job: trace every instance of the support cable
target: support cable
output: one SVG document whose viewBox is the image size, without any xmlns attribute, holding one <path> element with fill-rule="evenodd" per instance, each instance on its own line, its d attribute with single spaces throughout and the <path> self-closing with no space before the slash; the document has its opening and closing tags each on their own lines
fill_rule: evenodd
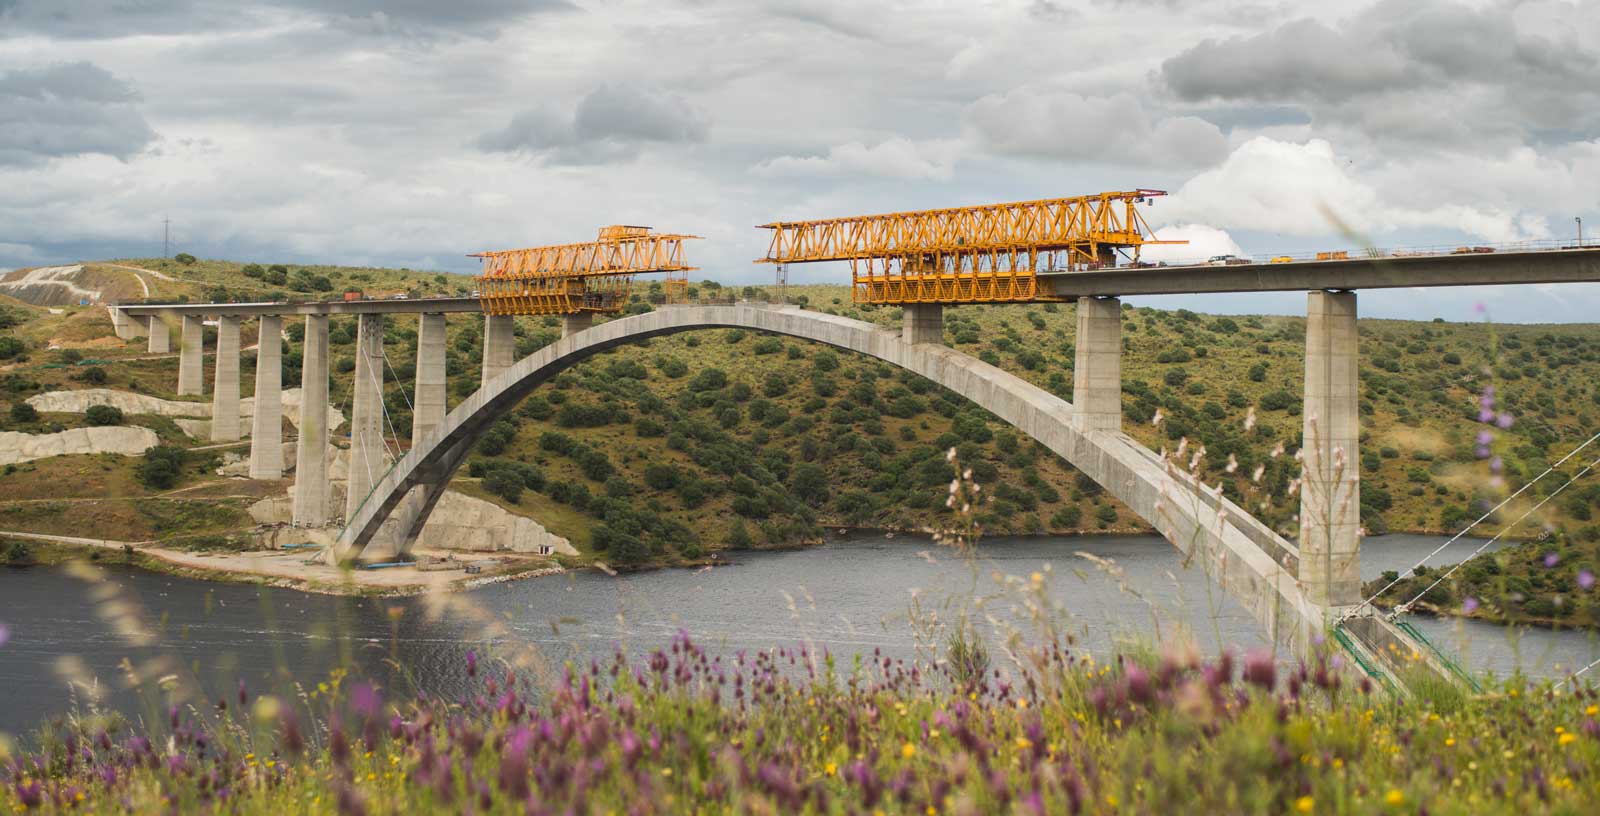
<svg viewBox="0 0 1600 816">
<path fill-rule="evenodd" d="M 1501 531 L 1488 540 L 1464 560 L 1445 571 L 1441 576 L 1415 597 L 1395 609 L 1394 614 L 1403 613 L 1430 591 L 1444 581 L 1468 561 L 1480 554 L 1489 546 L 1498 540 L 1508 532 L 1518 526 L 1531 515 L 1597 466 L 1600 466 L 1600 458 L 1596 458 L 1566 482 L 1525 512 L 1514 522 L 1510 525 L 1503 527 Z"/>
<path fill-rule="evenodd" d="M 1373 601 L 1402 581 L 1406 575 L 1426 564 L 1428 560 L 1442 552 L 1473 529 L 1558 468 L 1591 444 L 1600 439 L 1599 431 L 1543 472 L 1496 505 L 1419 561 L 1410 569 L 1402 572 L 1385 586 L 1341 616 L 1341 620 L 1349 619 L 1362 609 L 1372 605 Z"/>
</svg>

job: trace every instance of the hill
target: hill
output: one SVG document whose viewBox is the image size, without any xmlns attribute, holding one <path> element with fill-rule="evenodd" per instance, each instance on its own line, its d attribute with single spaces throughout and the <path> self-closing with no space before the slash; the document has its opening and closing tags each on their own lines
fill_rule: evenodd
<svg viewBox="0 0 1600 816">
<path fill-rule="evenodd" d="M 714 548 L 797 544 L 835 525 L 921 530 L 947 524 L 948 449 L 953 447 L 991 498 L 979 516 L 988 533 L 1069 533 L 1141 530 L 1138 520 L 1065 463 L 951 392 L 886 365 L 793 339 L 717 329 L 643 341 L 597 357 L 560 375 L 483 440 L 454 486 L 540 521 L 587 553 L 621 563 L 690 563 Z M 1532 326 L 1362 321 L 1362 517 L 1369 531 L 1441 532 L 1459 527 L 1594 432 L 1600 393 L 1600 326 Z M 1125 307 L 1124 405 L 1127 431 L 1154 449 L 1182 450 L 1185 463 L 1280 530 L 1293 533 L 1304 321 L 1293 317 L 1210 317 L 1188 311 Z M 79 366 L 56 367 L 63 348 L 91 342 L 107 386 L 171 398 L 176 358 L 144 359 L 142 339 L 107 347 L 105 311 L 68 307 L 63 314 L 11 306 L 15 334 L 26 347 L 0 362 L 0 401 L 18 401 L 45 389 L 84 387 Z M 348 288 L 422 295 L 471 292 L 466 276 L 411 271 L 138 259 L 116 263 L 169 275 L 173 292 L 197 300 L 332 296 Z M 1071 305 L 955 307 L 946 311 L 946 342 L 1070 399 L 1075 331 Z M 402 319 L 387 327 L 389 420 L 406 435 L 416 327 Z M 1594 520 L 1600 487 L 1582 483 L 1532 517 L 1537 524 L 1584 543 L 1600 539 Z M 451 407 L 477 387 L 482 321 L 452 317 L 448 357 Z M 898 326 L 899 309 L 853 306 L 844 286 L 789 287 L 810 308 Z M 559 336 L 556 318 L 518 318 L 518 353 L 526 354 Z M 335 371 L 353 367 L 353 320 L 333 321 Z M 1479 422 L 1480 399 L 1489 388 L 1511 423 L 1503 429 Z M 660 284 L 640 284 L 634 310 L 660 301 Z M 286 384 L 299 378 L 297 343 L 284 357 Z M 334 404 L 348 400 L 349 376 L 335 374 Z M 10 496 L 20 480 L 36 473 L 0 476 L 0 491 Z M 1503 524 L 1521 514 L 1515 503 L 1490 521 Z M 708 280 L 690 290 L 696 298 L 722 288 Z M 241 381 L 248 396 L 253 362 L 247 354 Z M 1480 451 L 1478 435 L 1491 433 L 1489 451 Z"/>
</svg>

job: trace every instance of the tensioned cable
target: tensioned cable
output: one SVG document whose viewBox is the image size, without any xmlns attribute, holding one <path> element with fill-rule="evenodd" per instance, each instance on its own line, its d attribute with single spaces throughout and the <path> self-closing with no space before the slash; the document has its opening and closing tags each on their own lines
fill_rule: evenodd
<svg viewBox="0 0 1600 816">
<path fill-rule="evenodd" d="M 1446 549 L 1552 472 L 1591 444 L 1600 439 L 1600 432 L 1598 432 L 1545 470 L 1545 471 L 1492 508 L 1419 561 L 1410 569 L 1400 573 L 1395 579 L 1346 613 L 1341 619 L 1347 619 L 1354 616 L 1356 612 L 1371 605 L 1373 601 L 1402 581 L 1404 577 Z"/>
<path fill-rule="evenodd" d="M 1396 609 L 1397 613 L 1407 610 L 1413 604 L 1456 571 L 1468 561 L 1475 557 L 1508 532 L 1518 526 L 1529 516 L 1600 464 L 1600 458 L 1597 458 L 1582 469 L 1566 482 L 1527 511 L 1510 525 L 1503 527 L 1500 533 L 1488 540 L 1464 560 L 1448 569 L 1436 580 L 1415 597 Z"/>
<path fill-rule="evenodd" d="M 1600 659 L 1597 659 L 1575 673 L 1571 676 L 1571 680 L 1581 676 L 1598 665 L 1600 665 Z"/>
</svg>

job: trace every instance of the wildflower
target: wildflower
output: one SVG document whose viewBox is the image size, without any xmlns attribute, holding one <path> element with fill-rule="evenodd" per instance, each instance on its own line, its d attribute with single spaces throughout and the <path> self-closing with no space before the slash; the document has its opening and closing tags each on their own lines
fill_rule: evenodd
<svg viewBox="0 0 1600 816">
<path fill-rule="evenodd" d="M 475 677 L 477 672 L 476 667 L 476 656 L 474 650 L 469 649 L 466 654 L 467 672 L 469 677 Z"/>
<path fill-rule="evenodd" d="M 901 753 L 903 758 L 910 759 L 916 754 L 916 748 L 912 743 L 907 742 L 902 746 Z"/>
<path fill-rule="evenodd" d="M 824 768 L 825 775 L 830 777 L 836 775 L 837 771 L 837 765 L 833 762 L 827 762 Z"/>
<path fill-rule="evenodd" d="M 1550 568 L 1556 567 L 1560 560 L 1560 555 L 1553 551 L 1544 555 L 1542 560 L 1545 567 Z"/>
<path fill-rule="evenodd" d="M 0 646 L 4 646 L 10 639 L 10 629 L 5 623 L 0 623 Z"/>
<path fill-rule="evenodd" d="M 1302 796 L 1297 799 L 1295 803 L 1295 808 L 1298 813 L 1312 813 L 1315 802 L 1311 796 Z"/>
<path fill-rule="evenodd" d="M 1462 609 L 1465 614 L 1470 614 L 1476 610 L 1479 606 L 1478 600 L 1474 597 L 1468 596 L 1463 599 Z"/>
<path fill-rule="evenodd" d="M 1585 715 L 1594 716 L 1600 713 L 1600 705 L 1590 704 L 1585 710 Z"/>
<path fill-rule="evenodd" d="M 1578 586 L 1582 589 L 1587 590 L 1592 589 L 1595 585 L 1596 581 L 1594 573 L 1587 569 L 1579 570 L 1577 577 Z"/>
<path fill-rule="evenodd" d="M 1264 649 L 1252 650 L 1246 657 L 1243 674 L 1243 679 L 1247 682 L 1257 685 L 1265 690 L 1271 690 L 1275 684 L 1275 666 L 1271 651 Z"/>
<path fill-rule="evenodd" d="M 1398 789 L 1391 788 L 1386 794 L 1384 799 L 1385 803 L 1391 806 L 1398 806 L 1404 803 L 1405 799 L 1404 794 Z"/>
<path fill-rule="evenodd" d="M 1562 733 L 1557 740 L 1559 746 L 1564 747 L 1568 745 L 1577 739 L 1576 735 L 1571 733 Z"/>
</svg>

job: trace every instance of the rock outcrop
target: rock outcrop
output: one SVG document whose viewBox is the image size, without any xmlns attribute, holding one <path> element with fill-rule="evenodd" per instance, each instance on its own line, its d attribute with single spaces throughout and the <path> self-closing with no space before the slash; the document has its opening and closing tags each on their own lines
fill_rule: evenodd
<svg viewBox="0 0 1600 816">
<path fill-rule="evenodd" d="M 112 405 L 127 414 L 145 414 L 172 417 L 185 433 L 196 439 L 208 439 L 212 403 L 161 399 L 153 396 L 111 389 L 82 389 L 67 391 L 53 391 L 29 397 L 26 402 L 40 412 L 83 413 L 93 405 Z M 282 403 L 285 417 L 297 427 L 299 419 L 300 388 L 283 390 Z M 254 415 L 254 398 L 240 399 L 241 428 L 247 436 L 251 425 L 242 421 Z M 328 421 L 330 429 L 336 429 L 344 423 L 343 413 L 330 404 L 328 408 Z"/>
<path fill-rule="evenodd" d="M 551 533 L 536 521 L 508 512 L 494 503 L 446 490 L 423 528 L 417 546 L 427 549 L 485 552 L 504 551 L 527 553 L 550 552 L 577 556 L 577 551 L 566 538 Z M 292 500 L 287 496 L 262 499 L 251 506 L 248 511 L 258 523 L 265 525 L 287 525 L 292 517 Z M 289 540 L 276 534 L 267 541 Z M 342 484 L 335 483 L 336 492 L 342 492 Z"/>
<path fill-rule="evenodd" d="M 126 426 L 74 428 L 54 434 L 31 434 L 15 432 L 0 432 L 0 465 L 14 464 L 63 455 L 108 453 L 126 455 L 138 455 L 148 448 L 158 444 L 159 438 L 155 432 L 147 428 Z"/>
</svg>

